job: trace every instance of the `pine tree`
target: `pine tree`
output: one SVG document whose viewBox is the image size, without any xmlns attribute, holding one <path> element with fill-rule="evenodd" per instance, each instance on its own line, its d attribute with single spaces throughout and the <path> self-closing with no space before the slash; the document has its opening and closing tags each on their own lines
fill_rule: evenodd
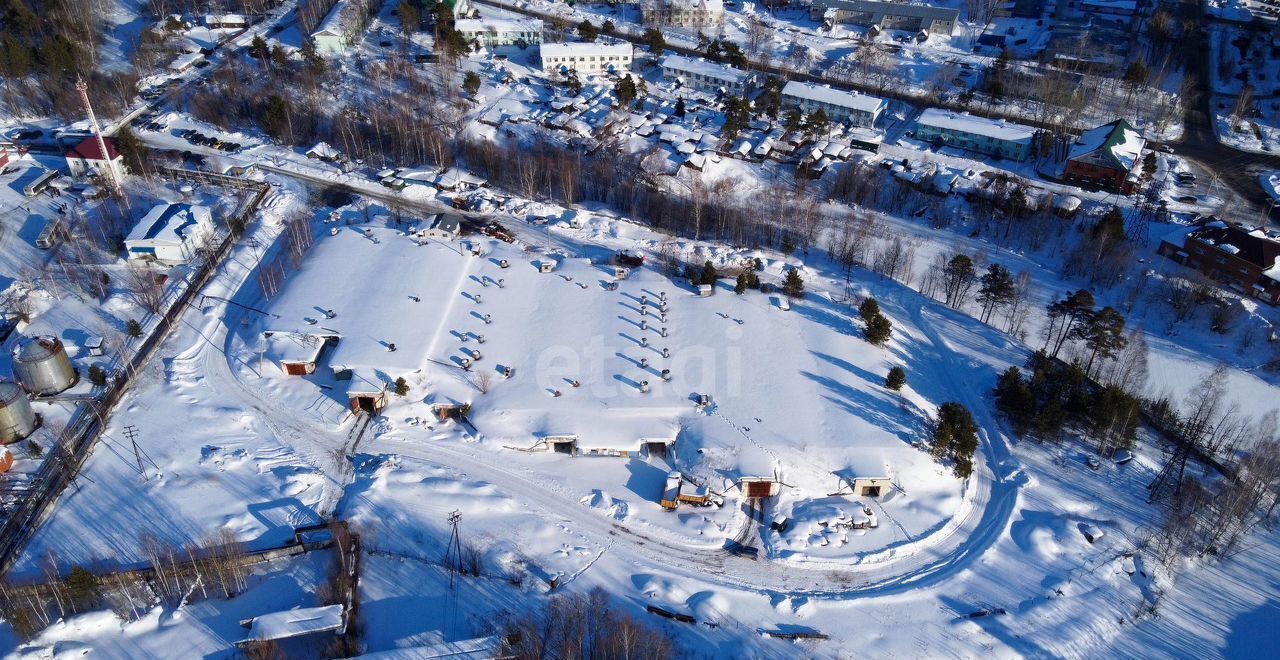
<svg viewBox="0 0 1280 660">
<path fill-rule="evenodd" d="M 1125 319 L 1118 311 L 1108 306 L 1089 315 L 1086 322 L 1082 327 L 1081 337 L 1091 352 L 1088 362 L 1084 368 L 1086 374 L 1090 374 L 1095 360 L 1099 356 L 1109 359 L 1114 357 L 1117 351 L 1126 346 L 1127 340 L 1124 334 Z"/>
<path fill-rule="evenodd" d="M 830 123 L 829 119 L 825 111 L 820 108 L 808 116 L 805 123 L 807 132 L 811 134 L 818 135 L 826 132 Z"/>
<path fill-rule="evenodd" d="M 868 323 L 876 316 L 880 315 L 880 308 L 877 300 L 873 297 L 868 297 L 859 307 L 859 313 L 864 322 Z"/>
<path fill-rule="evenodd" d="M 892 324 L 890 320 L 882 314 L 877 313 L 868 323 L 864 334 L 868 342 L 874 345 L 881 345 L 888 341 L 892 334 Z"/>
<path fill-rule="evenodd" d="M 654 28 L 649 28 L 644 32 L 643 39 L 644 43 L 648 47 L 655 57 L 661 56 L 666 46 L 664 37 L 660 31 Z"/>
<path fill-rule="evenodd" d="M 1080 328 L 1093 312 L 1095 304 L 1092 294 L 1082 288 L 1060 300 L 1050 303 L 1047 308 L 1049 322 L 1045 329 L 1045 349 L 1050 357 L 1057 357 L 1064 343 L 1069 339 L 1077 339 L 1080 335 Z"/>
<path fill-rule="evenodd" d="M 997 263 L 992 263 L 988 268 L 988 272 L 981 277 L 979 291 L 977 299 L 982 308 L 980 320 L 985 323 L 989 322 L 992 315 L 996 309 L 1004 307 L 1010 304 L 1016 296 L 1016 286 L 1011 272 L 1003 266 Z"/>
<path fill-rule="evenodd" d="M 997 407 L 1009 420 L 1018 434 L 1024 434 L 1033 426 L 1036 409 L 1034 396 L 1030 388 L 1025 381 L 1019 368 L 1015 366 L 1011 366 L 999 376 L 994 392 Z"/>
<path fill-rule="evenodd" d="M 749 281 L 748 274 L 744 272 L 737 276 L 734 290 L 736 294 L 741 295 L 746 291 L 749 285 Z"/>
<path fill-rule="evenodd" d="M 635 82 L 630 75 L 624 75 L 616 82 L 614 91 L 620 106 L 624 106 L 628 105 L 635 100 L 637 93 Z"/>
<path fill-rule="evenodd" d="M 404 377 L 398 377 L 394 384 L 394 392 L 399 396 L 404 396 L 408 394 L 409 390 L 409 386 Z"/>
<path fill-rule="evenodd" d="M 718 274 L 716 269 L 710 260 L 705 262 L 701 273 L 700 284 L 708 284 L 714 286 L 716 283 L 718 278 Z"/>
<path fill-rule="evenodd" d="M 473 71 L 468 71 L 466 75 L 464 76 L 463 87 L 464 92 L 470 96 L 474 97 L 479 91 L 482 82 L 479 76 Z"/>
<path fill-rule="evenodd" d="M 894 366 L 888 373 L 886 379 L 886 387 L 891 390 L 896 391 L 900 390 L 906 383 L 906 372 L 900 367 Z"/>
<path fill-rule="evenodd" d="M 94 364 L 89 367 L 88 374 L 89 381 L 94 385 L 101 387 L 106 385 L 107 381 L 107 376 L 105 371 L 100 365 Z"/>
<path fill-rule="evenodd" d="M 586 42 L 595 42 L 599 35 L 599 31 L 594 24 L 585 19 L 578 24 L 577 29 L 578 34 L 581 39 Z"/>
<path fill-rule="evenodd" d="M 976 272 L 972 261 L 967 255 L 959 254 L 953 257 L 943 269 L 943 275 L 944 303 L 955 309 L 959 309 L 967 301 L 969 293 L 976 278 Z"/>
<path fill-rule="evenodd" d="M 123 159 L 126 170 L 134 174 L 143 174 L 148 162 L 149 152 L 145 146 L 132 131 L 128 125 L 123 125 L 116 133 L 116 146 Z"/>
<path fill-rule="evenodd" d="M 783 254 L 788 256 L 795 252 L 796 247 L 795 243 L 790 234 L 784 233 L 781 244 L 780 250 Z"/>
<path fill-rule="evenodd" d="M 937 423 L 934 430 L 931 452 L 935 458 L 953 460 L 953 471 L 956 477 L 964 479 L 972 475 L 973 465 L 973 458 L 978 446 L 977 427 L 970 412 L 961 404 L 954 402 L 946 402 L 939 409 Z"/>
<path fill-rule="evenodd" d="M 127 322 L 127 334 L 131 337 L 141 337 L 142 331 L 140 324 L 137 320 L 131 319 Z"/>
<path fill-rule="evenodd" d="M 804 282 L 797 269 L 790 269 L 784 279 L 783 290 L 788 297 L 802 297 L 804 294 Z"/>
<path fill-rule="evenodd" d="M 677 117 L 682 117 L 686 116 L 687 111 L 686 104 L 684 98 L 678 98 L 676 102 L 673 114 Z"/>
</svg>

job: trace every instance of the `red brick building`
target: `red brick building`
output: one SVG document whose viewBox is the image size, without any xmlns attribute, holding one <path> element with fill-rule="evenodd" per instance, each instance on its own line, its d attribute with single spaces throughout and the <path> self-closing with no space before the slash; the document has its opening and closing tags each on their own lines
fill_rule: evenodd
<svg viewBox="0 0 1280 660">
<path fill-rule="evenodd" d="M 1247 228 L 1214 219 L 1201 227 L 1180 230 L 1162 240 L 1158 253 L 1176 262 L 1197 270 L 1242 295 L 1259 299 L 1273 305 L 1280 305 L 1280 233 L 1270 232 L 1260 228 Z"/>
<path fill-rule="evenodd" d="M 1137 180 L 1137 168 L 1145 142 L 1141 133 L 1122 118 L 1086 132 L 1077 139 L 1070 150 L 1063 178 L 1073 182 L 1097 186 L 1127 194 L 1132 192 Z"/>
</svg>

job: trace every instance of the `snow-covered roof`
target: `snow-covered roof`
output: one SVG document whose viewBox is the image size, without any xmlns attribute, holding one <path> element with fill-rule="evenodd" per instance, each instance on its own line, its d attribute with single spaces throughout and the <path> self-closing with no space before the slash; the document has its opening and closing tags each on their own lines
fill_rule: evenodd
<svg viewBox="0 0 1280 660">
<path fill-rule="evenodd" d="M 491 660 L 502 645 L 502 639 L 496 636 L 446 642 L 423 646 L 401 647 L 389 650 L 365 654 L 361 656 L 367 660 L 435 660 L 439 659 L 458 660 Z"/>
<path fill-rule="evenodd" d="M 695 58 L 678 55 L 668 55 L 661 60 L 661 66 L 665 69 L 669 69 L 688 74 L 698 74 L 708 78 L 735 83 L 743 83 L 751 77 L 748 73 L 739 69 L 700 58 Z"/>
<path fill-rule="evenodd" d="M 535 19 L 507 19 L 478 18 L 474 19 L 457 19 L 454 24 L 455 30 L 465 34 L 491 32 L 499 34 L 506 33 L 536 32 L 541 33 L 543 26 L 542 21 Z"/>
<path fill-rule="evenodd" d="M 183 203 L 161 204 L 154 207 L 136 224 L 125 242 L 147 241 L 158 244 L 180 245 L 189 239 L 191 230 L 200 226 L 211 226 L 212 222 L 209 208 L 202 206 L 196 206 Z"/>
<path fill-rule="evenodd" d="M 320 632 L 339 630 L 344 626 L 343 605 L 336 604 L 327 606 L 297 609 L 272 613 L 256 617 L 251 620 L 250 630 L 244 641 L 245 643 L 283 639 Z"/>
<path fill-rule="evenodd" d="M 782 91 L 783 96 L 823 103 L 868 113 L 875 114 L 884 109 L 889 104 L 885 100 L 875 97 L 858 93 L 839 90 L 822 85 L 797 81 L 790 81 L 784 87 Z"/>
<path fill-rule="evenodd" d="M 540 53 L 542 58 L 553 57 L 578 57 L 595 55 L 632 57 L 632 46 L 627 43 L 570 42 L 572 43 L 543 43 L 540 47 Z"/>
<path fill-rule="evenodd" d="M 347 0 L 338 0 L 331 10 L 317 27 L 312 36 L 324 34 L 338 36 L 345 36 L 348 26 L 347 22 L 348 8 L 348 4 Z"/>
<path fill-rule="evenodd" d="M 324 345 L 324 337 L 312 334 L 287 331 L 272 331 L 264 334 L 264 344 L 263 353 L 266 358 L 278 363 L 315 363 Z"/>
<path fill-rule="evenodd" d="M 1084 133 L 1074 142 L 1069 156 L 1071 160 L 1081 159 L 1093 155 L 1095 160 L 1099 158 L 1115 167 L 1128 171 L 1133 169 L 1145 145 L 1145 139 L 1139 131 L 1122 118 L 1106 125 L 1100 126 Z"/>
<path fill-rule="evenodd" d="M 90 136 L 82 141 L 75 147 L 66 153 L 66 158 L 76 158 L 84 160 L 104 160 L 97 136 Z M 106 150 L 110 160 L 115 160 L 122 157 L 117 150 L 114 139 L 109 137 L 103 137 L 106 146 Z"/>
<path fill-rule="evenodd" d="M 323 159 L 331 159 L 339 156 L 340 152 L 328 143 L 323 141 L 318 143 L 306 152 L 307 155 Z"/>
<path fill-rule="evenodd" d="M 187 53 L 180 55 L 171 63 L 169 68 L 174 71 L 184 71 L 198 62 L 204 59 L 202 54 L 197 52 L 193 53 Z"/>
<path fill-rule="evenodd" d="M 212 14 L 203 16 L 203 21 L 206 26 L 211 25 L 232 25 L 230 24 L 244 25 L 248 22 L 246 16 L 239 14 Z"/>
<path fill-rule="evenodd" d="M 1035 129 L 1027 126 L 999 120 L 995 120 L 937 108 L 929 108 L 924 111 L 918 120 L 919 124 L 936 128 L 986 137 L 1007 142 L 1030 141 L 1035 133 Z"/>
</svg>

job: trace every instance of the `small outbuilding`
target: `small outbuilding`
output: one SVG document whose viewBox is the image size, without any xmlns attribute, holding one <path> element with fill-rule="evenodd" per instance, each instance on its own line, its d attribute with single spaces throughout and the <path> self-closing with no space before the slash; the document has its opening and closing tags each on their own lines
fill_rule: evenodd
<svg viewBox="0 0 1280 660">
<path fill-rule="evenodd" d="M 538 262 L 538 268 L 541 273 L 550 273 L 554 272 L 558 265 L 558 263 L 555 259 L 545 258 Z"/>
<path fill-rule="evenodd" d="M 347 390 L 347 394 L 351 410 L 357 414 L 364 412 L 375 416 L 385 407 L 387 399 L 387 385 L 374 373 L 355 370 L 352 374 Z"/>
<path fill-rule="evenodd" d="M 857 496 L 862 497 L 879 497 L 887 493 L 893 489 L 893 484 L 892 480 L 886 477 L 857 477 L 852 480 L 853 493 Z"/>
<path fill-rule="evenodd" d="M 678 506 L 681 499 L 682 477 L 680 473 L 676 471 L 672 471 L 667 476 L 660 502 L 663 509 L 670 510 L 675 510 Z"/>
<path fill-rule="evenodd" d="M 342 605 L 337 604 L 325 606 L 295 609 L 267 614 L 240 622 L 243 626 L 249 628 L 249 632 L 244 640 L 237 642 L 237 646 L 248 646 L 253 644 L 322 633 L 333 633 L 340 634 L 345 628 L 346 615 Z"/>
<path fill-rule="evenodd" d="M 321 359 L 325 350 L 337 343 L 340 338 L 336 335 L 326 335 L 292 332 L 268 331 L 263 333 L 263 356 L 278 365 L 286 375 L 308 375 L 315 372 L 317 364 Z"/>
<path fill-rule="evenodd" d="M 447 241 L 455 240 L 461 236 L 461 226 L 462 218 L 456 215 L 447 213 L 445 214 L 438 214 L 432 217 L 430 224 L 424 232 L 426 237 L 438 240 Z"/>
</svg>

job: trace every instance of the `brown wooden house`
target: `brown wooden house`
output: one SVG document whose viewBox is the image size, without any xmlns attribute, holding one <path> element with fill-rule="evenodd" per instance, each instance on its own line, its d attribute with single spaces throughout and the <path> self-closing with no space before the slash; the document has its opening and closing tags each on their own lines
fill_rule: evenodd
<svg viewBox="0 0 1280 660">
<path fill-rule="evenodd" d="M 1095 186 L 1128 194 L 1133 191 L 1137 178 L 1136 173 L 1145 141 L 1140 131 L 1121 118 L 1113 122 L 1090 130 L 1081 135 L 1071 147 L 1063 178 L 1073 182 Z"/>
<path fill-rule="evenodd" d="M 1242 295 L 1259 299 L 1273 305 L 1280 305 L 1280 233 L 1269 232 L 1261 228 L 1248 228 L 1213 219 L 1204 225 L 1190 229 L 1184 228 L 1162 240 L 1158 253 L 1176 262 L 1197 270 Z"/>
</svg>

